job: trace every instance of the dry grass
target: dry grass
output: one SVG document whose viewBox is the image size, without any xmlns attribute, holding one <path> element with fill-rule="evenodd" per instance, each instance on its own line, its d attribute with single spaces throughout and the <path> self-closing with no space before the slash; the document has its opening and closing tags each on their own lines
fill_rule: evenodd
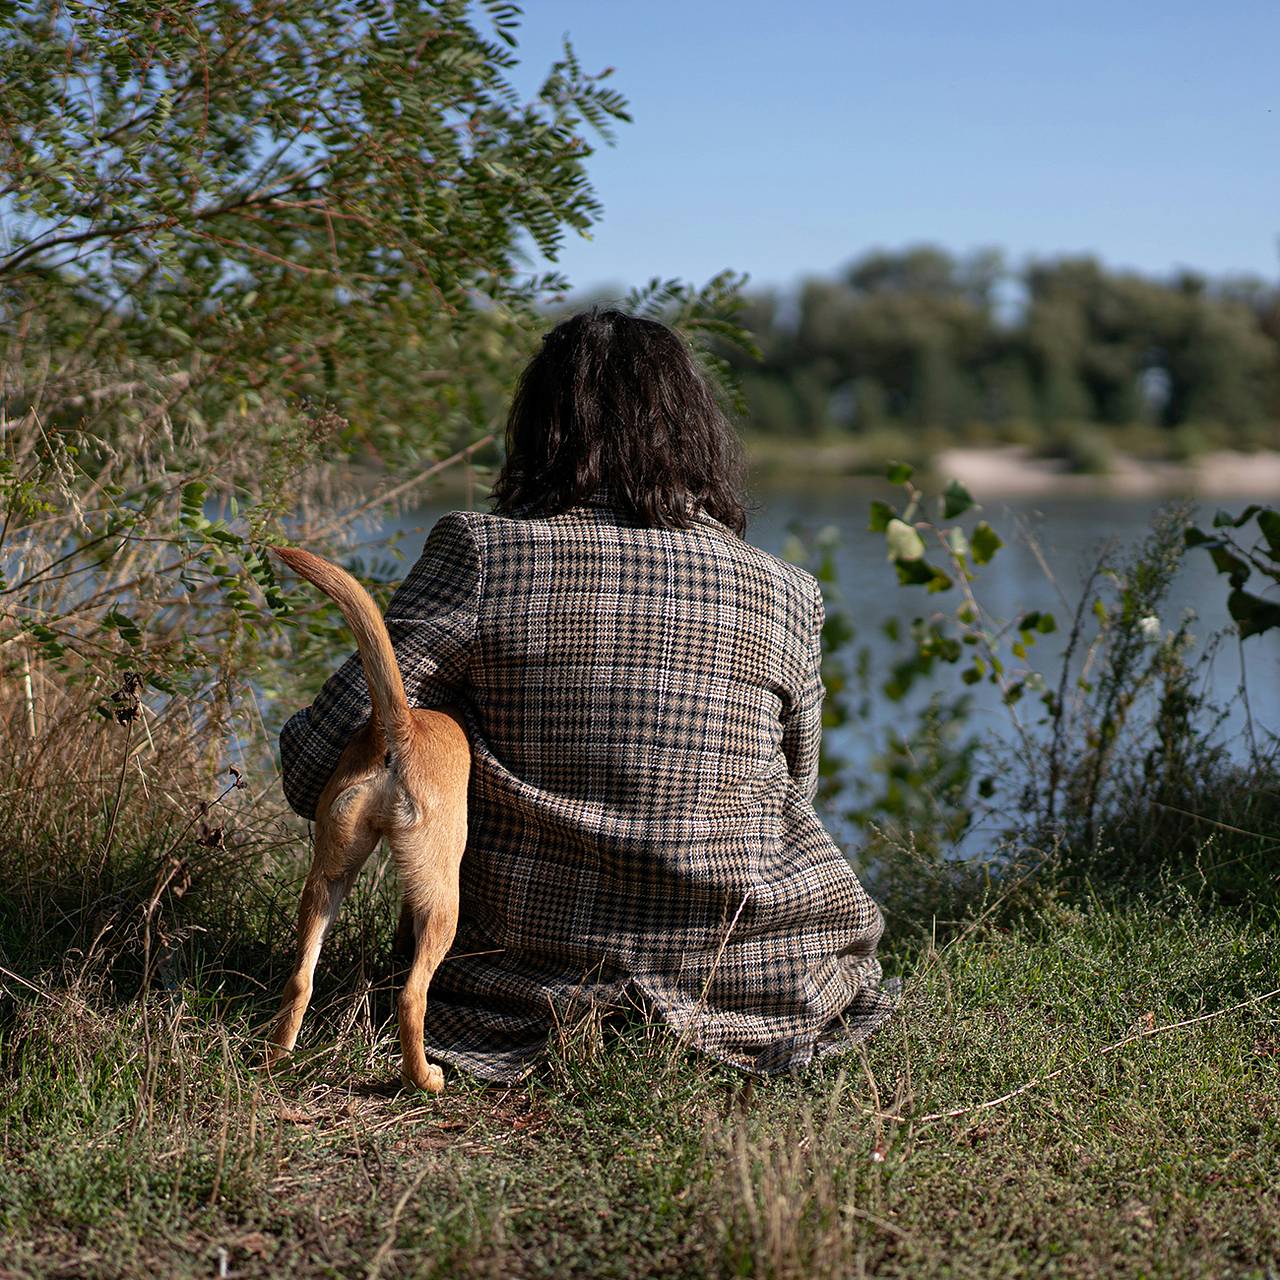
<svg viewBox="0 0 1280 1280">
<path fill-rule="evenodd" d="M 376 867 L 361 880 L 325 952 L 299 1054 L 281 1074 L 262 1070 L 260 1036 L 291 962 L 292 922 L 307 852 L 303 827 L 280 810 L 276 778 L 263 767 L 237 790 L 207 732 L 180 710 L 119 725 L 80 694 L 43 700 L 38 737 L 0 767 L 0 1276 L 748 1276 L 790 1278 L 962 1276 L 1275 1276 L 1280 1265 L 1280 1008 L 1276 942 L 1280 913 L 1274 864 L 1275 774 L 1241 778 L 1206 779 L 1196 807 L 1215 817 L 1200 840 L 1180 828 L 1161 861 L 1151 825 L 1115 826 L 1115 848 L 1029 850 L 1002 871 L 903 857 L 889 877 L 886 967 L 906 979 L 902 1013 L 856 1055 L 789 1078 L 753 1081 L 689 1053 L 655 1027 L 567 1027 L 545 1069 L 520 1087 L 498 1091 L 455 1076 L 440 1099 L 395 1088 L 393 885 Z M 0 720 L 26 734 L 21 685 L 9 685 Z"/>
<path fill-rule="evenodd" d="M 1095 1048 L 1151 1021 L 1172 1020 L 1274 974 L 1273 936 L 1217 921 L 1186 900 L 1140 913 L 1042 904 L 1041 930 L 993 928 L 906 963 L 909 995 L 901 1019 L 868 1042 L 868 1054 L 790 1078 L 749 1083 L 726 1068 L 670 1052 L 670 1041 L 646 1028 L 567 1040 L 544 1073 L 516 1089 L 487 1089 L 459 1078 L 439 1100 L 401 1093 L 392 1086 L 395 1043 L 390 1019 L 370 1025 L 358 984 L 335 998 L 298 1059 L 283 1076 L 259 1070 L 250 1000 L 219 1008 L 194 988 L 114 1007 L 92 992 L 41 991 L 16 1000 L 2 1046 L 9 1083 L 0 1095 L 1 1193 L 8 1275 L 209 1275 L 224 1254 L 231 1274 L 558 1275 L 1266 1275 L 1280 1257 L 1277 1007 L 1262 1005 L 1136 1042 L 1106 1059 Z M 1065 1068 L 1063 1074 L 997 1108 L 933 1124 L 916 1117 L 1001 1094 L 1025 1079 Z"/>
</svg>

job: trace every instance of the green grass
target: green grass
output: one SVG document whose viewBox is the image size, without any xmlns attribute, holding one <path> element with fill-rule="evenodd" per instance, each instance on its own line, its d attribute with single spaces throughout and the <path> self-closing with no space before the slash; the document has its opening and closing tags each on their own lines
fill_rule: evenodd
<svg viewBox="0 0 1280 1280">
<path fill-rule="evenodd" d="M 1266 1001 L 1099 1053 L 1128 1034 L 1223 1009 L 1279 986 L 1274 899 L 1241 910 L 1170 876 L 1139 893 L 1114 882 L 1059 879 L 1052 867 L 973 912 L 940 946 L 904 944 L 885 963 L 907 980 L 901 1015 L 854 1054 L 793 1077 L 756 1081 L 683 1053 L 658 1031 L 577 1029 L 532 1082 L 498 1091 L 455 1076 L 440 1099 L 394 1092 L 395 1048 L 382 978 L 341 976 L 322 962 L 319 1005 L 292 1066 L 272 1079 L 258 1069 L 253 1025 L 270 1009 L 268 999 L 188 982 L 139 1002 L 75 981 L 9 987 L 0 1057 L 0 1267 L 4 1276 L 216 1275 L 222 1257 L 231 1275 L 614 1276 L 1276 1276 L 1280 1257 L 1280 1000 Z M 989 1100 L 1056 1071 L 1061 1073 L 999 1105 L 936 1121 L 924 1116 Z"/>
<path fill-rule="evenodd" d="M 156 749 L 131 772 L 101 765 L 120 753 L 118 726 L 89 722 L 33 775 L 16 757 L 0 783 L 0 964 L 0 1276 L 558 1276 L 943 1277 L 1280 1276 L 1280 884 L 1280 772 L 1274 752 L 1244 766 L 1206 749 L 1156 788 L 1141 770 L 1116 776 L 1097 842 L 1067 837 L 1049 857 L 1026 832 L 1000 861 L 954 862 L 885 841 L 870 881 L 886 911 L 885 970 L 905 979 L 900 1013 L 855 1053 L 790 1077 L 756 1081 L 682 1050 L 657 1028 L 571 1027 L 539 1074 L 515 1089 L 489 1089 L 455 1075 L 439 1099 L 399 1092 L 393 1024 L 395 889 L 377 866 L 358 883 L 326 947 L 298 1054 L 281 1073 L 262 1070 L 260 1037 L 291 962 L 292 920 L 307 849 L 298 824 L 280 814 L 272 776 L 205 809 L 223 787 L 196 753 Z"/>
</svg>

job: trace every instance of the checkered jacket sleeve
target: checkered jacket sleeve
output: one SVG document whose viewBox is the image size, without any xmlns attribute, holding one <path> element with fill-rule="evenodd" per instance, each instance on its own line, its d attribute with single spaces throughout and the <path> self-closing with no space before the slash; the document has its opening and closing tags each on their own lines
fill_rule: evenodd
<svg viewBox="0 0 1280 1280">
<path fill-rule="evenodd" d="M 799 697 L 783 717 L 782 747 L 791 776 L 806 799 L 812 801 L 816 797 L 822 728 L 822 711 L 825 689 L 821 676 L 821 634 L 826 614 L 820 588 L 815 579 L 813 583 L 813 621 L 809 639 L 804 683 Z"/>
<path fill-rule="evenodd" d="M 472 654 L 483 572 L 475 535 L 464 512 L 452 512 L 435 524 L 421 555 L 392 598 L 384 615 L 411 706 L 430 707 L 457 701 Z M 283 789 L 290 806 L 301 816 L 314 819 L 318 800 L 349 740 L 371 716 L 371 700 L 358 654 L 353 654 L 322 688 L 313 705 L 297 713 L 284 725 L 280 740 Z"/>
</svg>

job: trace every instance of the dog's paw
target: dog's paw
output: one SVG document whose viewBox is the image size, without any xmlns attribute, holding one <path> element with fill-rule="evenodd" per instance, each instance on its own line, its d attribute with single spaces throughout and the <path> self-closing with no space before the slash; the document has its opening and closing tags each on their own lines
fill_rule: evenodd
<svg viewBox="0 0 1280 1280">
<path fill-rule="evenodd" d="M 442 1067 L 428 1062 L 420 1075 L 407 1067 L 402 1068 L 402 1082 L 407 1087 L 430 1093 L 440 1093 L 444 1087 L 444 1076 Z"/>
<path fill-rule="evenodd" d="M 270 1043 L 266 1046 L 262 1059 L 262 1065 L 268 1069 L 281 1065 L 289 1059 L 292 1055 L 291 1047 L 276 1043 Z"/>
</svg>

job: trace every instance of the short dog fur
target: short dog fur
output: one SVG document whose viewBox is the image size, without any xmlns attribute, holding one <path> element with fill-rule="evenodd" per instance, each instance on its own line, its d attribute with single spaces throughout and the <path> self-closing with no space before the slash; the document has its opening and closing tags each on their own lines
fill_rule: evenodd
<svg viewBox="0 0 1280 1280">
<path fill-rule="evenodd" d="M 386 627 L 371 597 L 353 577 L 326 560 L 294 547 L 275 551 L 288 566 L 334 600 L 353 631 L 371 695 L 374 714 L 348 745 L 318 802 L 313 861 L 304 887 L 299 912 L 297 961 L 270 1034 L 269 1063 L 291 1052 L 312 993 L 314 972 L 324 938 L 362 866 L 380 840 L 386 839 L 398 872 L 404 898 L 398 936 L 412 939 L 412 961 L 398 1003 L 403 1082 L 431 1093 L 443 1089 L 443 1070 L 425 1058 L 423 1031 L 428 989 L 434 972 L 452 944 L 458 918 L 459 870 L 467 836 L 467 791 L 472 755 L 461 719 L 450 710 L 411 710 Z"/>
</svg>

